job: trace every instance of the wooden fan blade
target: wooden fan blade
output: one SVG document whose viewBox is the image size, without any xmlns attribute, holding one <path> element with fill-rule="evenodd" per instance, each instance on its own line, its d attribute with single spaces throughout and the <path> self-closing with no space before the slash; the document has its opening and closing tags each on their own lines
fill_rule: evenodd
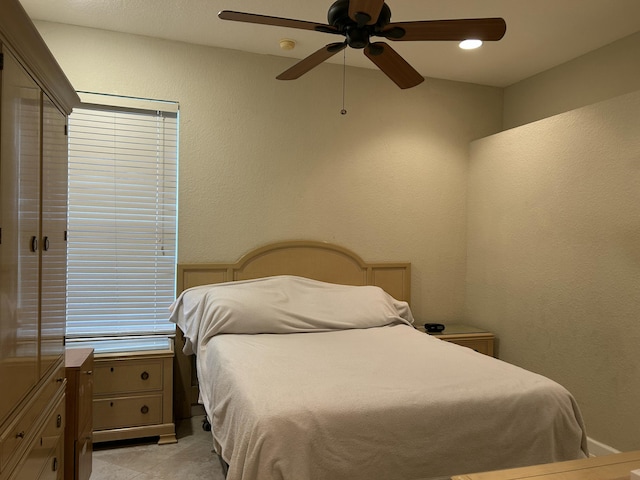
<svg viewBox="0 0 640 480">
<path fill-rule="evenodd" d="M 481 19 L 468 19 L 446 20 L 423 21 L 391 23 L 378 34 L 391 40 L 400 41 L 460 41 L 468 39 L 477 39 L 485 41 L 496 41 L 501 39 L 506 31 L 506 22 L 501 18 L 483 18 Z M 404 29 L 404 34 L 400 31 Z"/>
<path fill-rule="evenodd" d="M 276 17 L 247 13 L 225 10 L 218 13 L 219 19 L 227 20 L 250 23 L 274 26 L 293 28 L 308 30 L 318 31 L 326 33 L 339 33 L 338 29 L 329 25 L 299 20 Z"/>
<path fill-rule="evenodd" d="M 387 44 L 383 42 L 375 42 L 366 47 L 364 50 L 365 55 L 384 73 L 402 89 L 410 88 L 416 86 L 424 81 L 424 77 L 409 64 L 394 50 Z"/>
<path fill-rule="evenodd" d="M 292 80 L 298 78 L 337 53 L 345 49 L 347 45 L 343 42 L 339 43 L 332 43 L 327 45 L 299 62 L 287 70 L 276 77 L 279 80 Z"/>
<path fill-rule="evenodd" d="M 349 0 L 349 17 L 361 26 L 375 24 L 377 21 L 383 6 L 385 0 Z"/>
</svg>

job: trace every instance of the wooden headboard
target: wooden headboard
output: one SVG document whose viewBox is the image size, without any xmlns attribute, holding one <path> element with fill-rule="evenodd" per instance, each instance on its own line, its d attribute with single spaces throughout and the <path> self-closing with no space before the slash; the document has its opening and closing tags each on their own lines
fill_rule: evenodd
<svg viewBox="0 0 640 480">
<path fill-rule="evenodd" d="M 411 264 L 406 262 L 378 263 L 365 263 L 357 254 L 345 248 L 327 243 L 314 241 L 289 241 L 266 245 L 251 251 L 234 263 L 177 264 L 177 290 L 178 294 L 187 289 L 195 286 L 279 275 L 295 275 L 332 283 L 351 285 L 373 285 L 378 286 L 397 299 L 410 302 L 411 288 Z M 197 402 L 198 394 L 193 358 L 187 358 L 182 353 L 184 340 L 179 330 L 176 337 L 175 407 L 178 418 L 190 417 L 191 405 Z"/>
<path fill-rule="evenodd" d="M 398 300 L 410 301 L 410 263 L 367 263 L 354 253 L 344 248 L 327 243 L 310 241 L 289 241 L 266 245 L 248 253 L 235 263 L 227 264 L 178 264 L 177 287 L 178 294 L 188 288 L 200 285 L 219 283 L 278 275 L 296 275 L 327 282 L 351 285 L 377 285 Z"/>
</svg>

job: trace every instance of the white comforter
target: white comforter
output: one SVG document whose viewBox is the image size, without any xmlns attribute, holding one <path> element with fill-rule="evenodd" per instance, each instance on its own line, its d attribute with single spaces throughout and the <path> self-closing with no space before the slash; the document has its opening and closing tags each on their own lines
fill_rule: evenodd
<svg viewBox="0 0 640 480">
<path fill-rule="evenodd" d="M 417 331 L 401 319 L 391 319 L 386 325 L 363 328 L 310 330 L 302 333 L 230 334 L 211 326 L 218 315 L 185 315 L 178 310 L 190 311 L 183 298 L 174 308 L 174 319 L 198 339 L 196 346 L 201 398 L 211 422 L 215 449 L 229 465 L 228 480 L 325 480 L 420 479 L 579 458 L 586 454 L 586 439 L 580 414 L 572 396 L 554 381 L 462 347 L 447 343 Z M 201 297 L 202 290 L 193 297 Z"/>
</svg>

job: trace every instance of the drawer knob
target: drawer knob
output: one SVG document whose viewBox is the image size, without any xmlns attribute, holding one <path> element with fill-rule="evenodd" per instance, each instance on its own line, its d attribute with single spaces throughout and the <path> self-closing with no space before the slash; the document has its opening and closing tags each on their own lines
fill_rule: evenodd
<svg viewBox="0 0 640 480">
<path fill-rule="evenodd" d="M 86 375 L 92 375 L 93 371 L 92 370 L 89 370 L 84 372 Z"/>
<path fill-rule="evenodd" d="M 56 472 L 58 469 L 58 462 L 57 457 L 55 457 L 53 458 L 52 467 L 52 471 Z"/>
<path fill-rule="evenodd" d="M 60 414 L 58 414 L 56 420 L 56 428 L 60 428 L 62 424 L 62 418 Z"/>
<path fill-rule="evenodd" d="M 143 371 L 141 375 L 141 379 L 143 380 L 147 380 L 149 377 L 149 373 L 147 371 Z"/>
<path fill-rule="evenodd" d="M 23 431 L 20 432 L 15 435 L 16 440 L 17 439 L 23 439 L 25 436 L 25 432 Z"/>
<path fill-rule="evenodd" d="M 147 414 L 149 411 L 149 407 L 147 405 L 143 405 L 141 408 L 141 413 L 143 414 Z"/>
</svg>

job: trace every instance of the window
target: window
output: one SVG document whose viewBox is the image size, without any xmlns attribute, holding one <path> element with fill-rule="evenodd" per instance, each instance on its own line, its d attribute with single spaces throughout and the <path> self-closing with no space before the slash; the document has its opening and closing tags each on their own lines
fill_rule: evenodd
<svg viewBox="0 0 640 480">
<path fill-rule="evenodd" d="M 85 104 L 73 111 L 69 119 L 69 154 L 67 288 L 67 344 L 90 342 L 97 352 L 114 349 L 126 343 L 133 349 L 153 348 L 155 339 L 163 343 L 176 329 L 168 320 L 168 307 L 175 298 L 175 284 L 177 205 L 178 105 L 171 102 L 160 102 L 84 93 L 80 95 Z"/>
</svg>

